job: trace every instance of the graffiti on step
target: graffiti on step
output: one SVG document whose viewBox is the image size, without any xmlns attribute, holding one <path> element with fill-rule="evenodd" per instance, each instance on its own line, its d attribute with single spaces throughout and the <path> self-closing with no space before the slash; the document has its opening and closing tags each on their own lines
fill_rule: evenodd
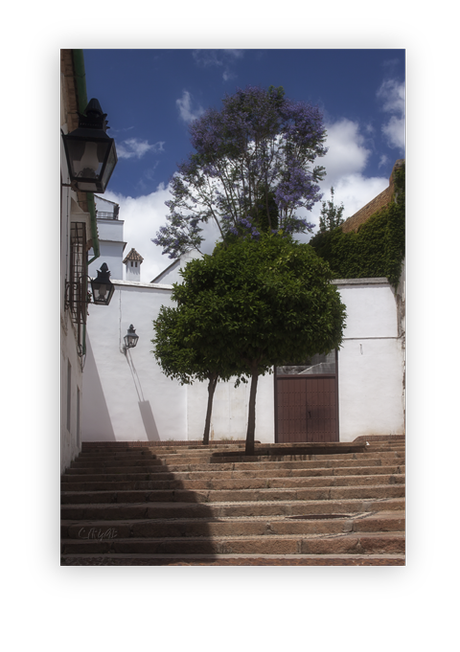
<svg viewBox="0 0 460 652">
<path fill-rule="evenodd" d="M 100 540 L 109 539 L 113 539 L 117 537 L 117 532 L 116 528 L 110 527 L 104 530 L 100 528 L 91 527 L 91 528 L 82 527 L 78 533 L 78 537 L 84 539 L 96 539 Z"/>
</svg>

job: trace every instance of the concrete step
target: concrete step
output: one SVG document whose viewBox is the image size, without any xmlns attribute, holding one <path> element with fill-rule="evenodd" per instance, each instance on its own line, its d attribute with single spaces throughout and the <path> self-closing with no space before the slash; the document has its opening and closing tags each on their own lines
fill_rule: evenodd
<svg viewBox="0 0 460 652">
<path fill-rule="evenodd" d="M 61 506 L 61 519 L 77 521 L 84 520 L 110 521 L 128 519 L 215 518 L 224 518 L 266 516 L 300 516 L 316 514 L 350 514 L 385 511 L 404 510 L 405 499 L 401 497 L 374 499 L 368 497 L 359 499 L 325 500 L 266 501 L 228 502 L 201 503 L 197 502 L 154 502 L 117 504 L 113 503 L 85 504 L 66 504 Z"/>
<path fill-rule="evenodd" d="M 304 518 L 300 517 L 280 516 L 242 518 L 212 519 L 200 518 L 97 521 L 61 521 L 61 535 L 63 539 L 90 540 L 104 540 L 117 538 L 180 537 L 198 537 L 249 536 L 337 534 L 357 532 L 378 532 L 405 531 L 405 516 L 403 511 L 396 510 L 392 512 L 372 512 L 354 515 L 346 514 L 308 515 Z"/>
<path fill-rule="evenodd" d="M 63 539 L 62 544 L 62 554 L 103 554 L 114 553 L 125 554 L 195 554 L 274 554 L 278 555 L 297 554 L 403 554 L 405 550 L 405 541 L 404 532 L 370 533 L 365 533 L 314 535 L 285 535 L 221 537 L 160 537 L 88 539 Z"/>
<path fill-rule="evenodd" d="M 139 480 L 116 480 L 116 476 L 112 476 L 113 480 L 88 481 L 79 477 L 72 482 L 62 482 L 62 492 L 72 491 L 76 492 L 147 490 L 168 490 L 183 489 L 188 491 L 211 490 L 260 489 L 274 488 L 313 487 L 356 485 L 395 484 L 404 484 L 405 478 L 401 473 L 394 474 L 325 476 L 301 477 L 250 477 L 236 478 L 216 477 L 211 474 L 205 478 L 192 480 L 187 479 Z"/>
</svg>

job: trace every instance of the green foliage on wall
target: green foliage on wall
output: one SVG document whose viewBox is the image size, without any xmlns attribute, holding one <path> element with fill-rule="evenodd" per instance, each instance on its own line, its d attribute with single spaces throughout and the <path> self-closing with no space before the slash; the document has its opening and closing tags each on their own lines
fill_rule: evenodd
<svg viewBox="0 0 460 652">
<path fill-rule="evenodd" d="M 318 254 L 329 263 L 334 277 L 343 279 L 358 278 L 387 277 L 395 289 L 398 284 L 405 253 L 405 165 L 394 171 L 395 185 L 395 194 L 390 204 L 374 214 L 354 232 L 344 233 L 339 226 L 331 231 L 317 233 L 310 242 Z"/>
</svg>

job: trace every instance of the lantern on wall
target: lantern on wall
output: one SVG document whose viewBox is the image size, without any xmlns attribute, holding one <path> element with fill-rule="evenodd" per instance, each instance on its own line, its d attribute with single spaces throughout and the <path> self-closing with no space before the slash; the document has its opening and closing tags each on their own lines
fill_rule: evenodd
<svg viewBox="0 0 460 652">
<path fill-rule="evenodd" d="M 93 298 L 93 302 L 98 305 L 109 305 L 111 299 L 115 289 L 110 280 L 110 272 L 106 263 L 103 263 L 100 270 L 97 273 L 97 279 L 91 279 L 91 283 Z"/>
<path fill-rule="evenodd" d="M 98 100 L 93 98 L 88 104 L 85 111 L 85 115 L 80 115 L 78 128 L 68 134 L 62 134 L 70 179 L 74 186 L 80 191 L 104 193 L 109 180 L 117 163 L 117 156 L 114 139 L 110 138 L 105 131 L 109 128 L 106 121 L 107 114 L 103 113 Z"/>
<path fill-rule="evenodd" d="M 132 324 L 131 324 L 127 332 L 127 333 L 124 337 L 124 346 L 125 350 L 127 349 L 134 348 L 137 344 L 139 337 L 136 333 L 134 328 Z"/>
</svg>

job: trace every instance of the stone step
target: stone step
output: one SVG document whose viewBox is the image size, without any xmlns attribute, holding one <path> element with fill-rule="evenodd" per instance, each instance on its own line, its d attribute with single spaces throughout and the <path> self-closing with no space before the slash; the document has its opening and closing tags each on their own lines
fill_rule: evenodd
<svg viewBox="0 0 460 652">
<path fill-rule="evenodd" d="M 405 565 L 405 440 L 371 438 L 348 444 L 256 445 L 256 456 L 244 455 L 244 442 L 205 447 L 200 442 L 155 446 L 148 443 L 83 445 L 83 452 L 61 478 L 61 537 L 62 565 Z"/>
<path fill-rule="evenodd" d="M 309 515 L 305 518 L 285 517 L 280 516 L 243 518 L 228 518 L 224 520 L 199 518 L 195 519 L 166 519 L 95 521 L 62 521 L 61 526 L 61 535 L 63 539 L 92 540 L 110 540 L 117 538 L 180 537 L 201 537 L 293 535 L 298 534 L 307 535 L 334 534 L 358 532 L 376 532 L 405 531 L 405 512 L 396 510 L 392 512 L 379 512 L 350 515 L 345 514 Z"/>
<path fill-rule="evenodd" d="M 297 451 L 280 451 L 262 452 L 252 455 L 247 455 L 242 451 L 233 450 L 214 452 L 206 450 L 197 452 L 191 451 L 176 451 L 168 454 L 154 451 L 149 449 L 120 452 L 93 452 L 81 453 L 72 464 L 73 466 L 93 460 L 103 463 L 112 463 L 118 461 L 132 460 L 137 462 L 157 460 L 166 463 L 175 463 L 179 461 L 187 460 L 195 462 L 200 461 L 207 461 L 211 463 L 223 463 L 235 459 L 242 462 L 259 462 L 279 460 L 286 460 L 331 459 L 364 458 L 372 456 L 399 455 L 405 453 L 405 448 L 387 448 L 380 450 L 375 450 L 370 448 L 354 451 L 332 452 L 328 453 L 312 450 L 307 452 Z"/>
<path fill-rule="evenodd" d="M 185 489 L 162 490 L 92 491 L 83 492 L 77 491 L 67 491 L 61 493 L 61 504 L 128 503 L 153 502 L 198 502 L 202 503 L 259 501 L 328 500 L 354 498 L 370 498 L 403 497 L 405 493 L 405 486 L 401 484 L 367 485 L 334 487 L 329 486 L 286 489 L 282 488 L 258 489 L 244 489 L 189 491 Z"/>
<path fill-rule="evenodd" d="M 260 501 L 199 503 L 201 502 L 162 502 L 131 503 L 67 504 L 61 506 L 61 520 L 88 520 L 107 521 L 141 519 L 224 518 L 263 516 L 298 516 L 322 514 L 356 514 L 356 513 L 404 510 L 405 499 L 401 497 L 374 499 L 368 497 L 355 499 L 330 500 Z"/>
<path fill-rule="evenodd" d="M 62 476 L 62 486 L 69 484 L 84 482 L 111 482 L 166 481 L 171 480 L 190 481 L 201 480 L 251 478 L 255 477 L 254 471 L 245 469 L 212 471 L 186 471 L 173 474 L 164 470 L 158 469 L 152 473 L 139 470 L 137 473 L 105 473 L 93 474 L 67 473 Z M 313 478 L 325 476 L 330 477 L 372 475 L 405 475 L 405 465 L 389 465 L 391 466 L 338 467 L 310 468 L 306 469 L 302 467 L 292 469 L 280 468 L 272 470 L 259 469 L 256 474 L 258 478 Z"/>
<path fill-rule="evenodd" d="M 275 554 L 279 555 L 292 554 L 403 554 L 405 550 L 405 541 L 404 532 L 370 533 L 361 533 L 318 535 L 285 535 L 225 537 L 166 537 L 95 539 L 63 539 L 62 543 L 62 554 L 103 554 L 114 553 L 125 554 L 199 554 L 203 555 L 216 554 Z"/>
<path fill-rule="evenodd" d="M 62 492 L 73 491 L 84 492 L 105 491 L 151 490 L 168 490 L 183 489 L 188 491 L 207 490 L 223 490 L 246 489 L 308 487 L 340 486 L 351 485 L 400 484 L 404 484 L 405 479 L 403 474 L 380 474 L 378 475 L 363 475 L 319 476 L 294 478 L 286 477 L 273 477 L 217 478 L 212 475 L 206 478 L 193 480 L 175 478 L 162 480 L 99 480 L 89 481 L 85 478 L 78 477 L 76 481 L 62 483 Z"/>
<path fill-rule="evenodd" d="M 61 555 L 61 565 L 96 566 L 405 566 L 405 556 L 400 554 L 387 554 L 383 555 L 375 554 L 362 555 L 356 554 L 326 555 L 311 555 L 307 554 L 295 555 L 214 555 L 210 556 L 202 555 L 142 555 L 110 554 L 99 556 L 80 554 L 82 555 Z"/>
<path fill-rule="evenodd" d="M 192 463 L 186 461 L 182 464 L 162 464 L 160 460 L 151 460 L 141 459 L 135 463 L 123 464 L 118 461 L 96 464 L 91 462 L 83 463 L 77 460 L 67 469 L 66 474 L 81 473 L 87 473 L 96 474 L 102 472 L 117 473 L 135 473 L 140 471 L 163 472 L 168 471 L 172 473 L 186 472 L 191 470 L 212 472 L 230 470 L 274 470 L 282 468 L 287 469 L 301 468 L 303 469 L 316 468 L 376 466 L 382 466 L 394 464 L 404 464 L 405 456 L 399 453 L 391 453 L 379 456 L 368 456 L 364 454 L 359 459 L 342 456 L 338 459 L 331 457 L 310 460 L 285 460 L 254 462 L 234 462 L 230 461 L 224 464 L 200 463 Z"/>
</svg>

